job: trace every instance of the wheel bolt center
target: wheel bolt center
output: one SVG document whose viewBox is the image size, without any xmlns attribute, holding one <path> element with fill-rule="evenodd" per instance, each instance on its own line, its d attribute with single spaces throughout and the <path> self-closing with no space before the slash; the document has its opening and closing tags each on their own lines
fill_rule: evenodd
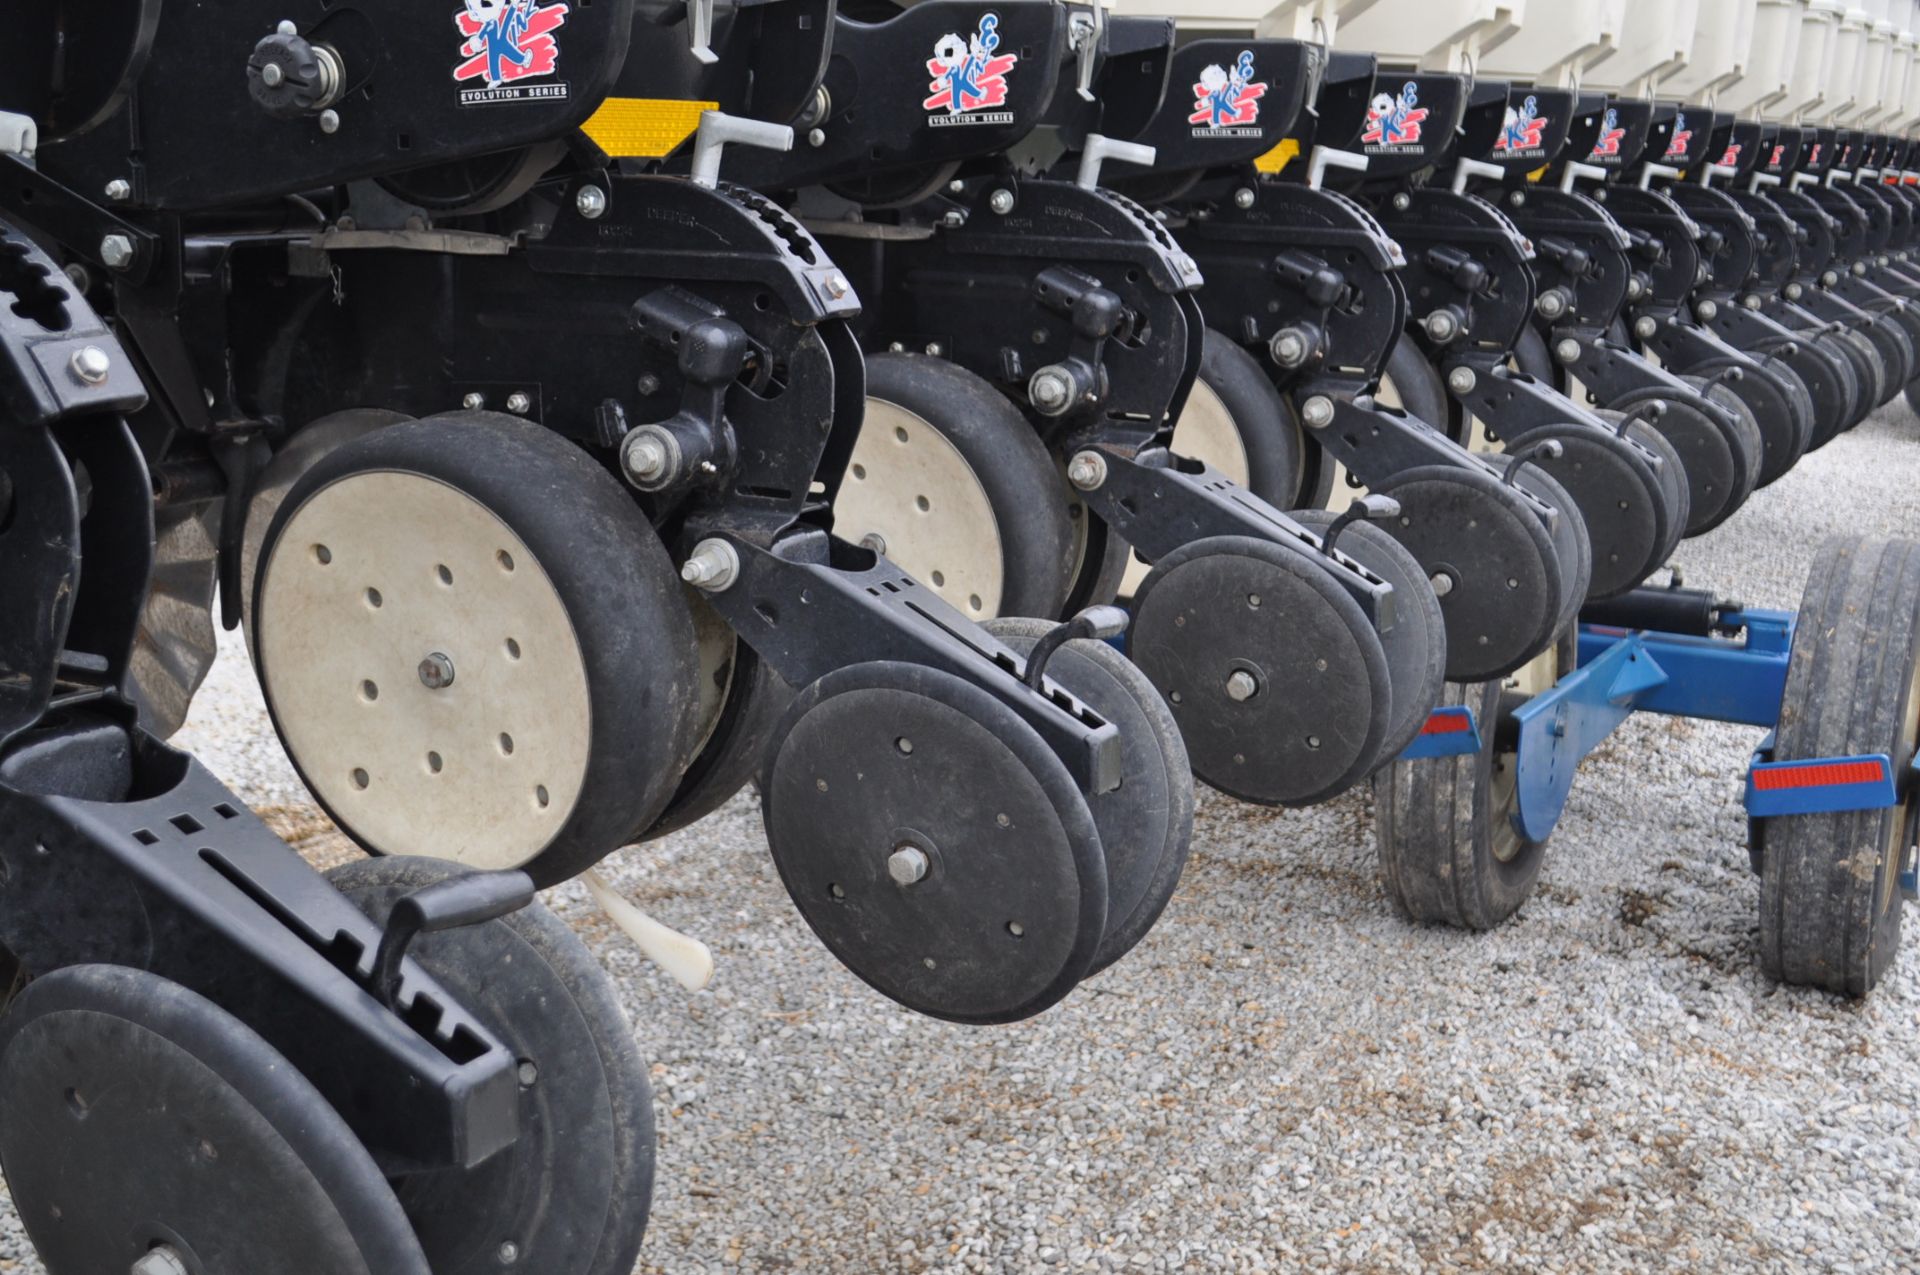
<svg viewBox="0 0 1920 1275">
<path fill-rule="evenodd" d="M 1227 679 L 1226 688 L 1229 698 L 1236 702 L 1244 702 L 1256 695 L 1260 688 L 1258 680 L 1250 673 L 1244 670 L 1235 670 Z"/>
<path fill-rule="evenodd" d="M 451 658 L 443 652 L 433 652 L 426 656 L 418 665 L 418 675 L 423 685 L 432 690 L 445 689 L 455 681 L 455 669 Z"/>
<path fill-rule="evenodd" d="M 888 861 L 888 871 L 895 883 L 903 887 L 914 885 L 925 878 L 930 868 L 930 861 L 925 851 L 914 845 L 902 845 L 894 850 Z"/>
</svg>

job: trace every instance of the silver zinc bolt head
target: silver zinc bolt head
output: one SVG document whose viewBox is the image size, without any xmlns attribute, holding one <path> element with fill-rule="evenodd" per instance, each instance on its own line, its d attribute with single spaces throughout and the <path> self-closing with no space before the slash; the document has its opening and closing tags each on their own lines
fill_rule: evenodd
<svg viewBox="0 0 1920 1275">
<path fill-rule="evenodd" d="M 993 190 L 989 198 L 989 207 L 996 214 L 1004 215 L 1012 211 L 1015 204 L 1015 197 L 1012 191 L 1004 188 Z"/>
<path fill-rule="evenodd" d="M 671 450 L 666 440 L 653 430 L 641 429 L 633 432 L 624 443 L 621 450 L 622 466 L 630 480 L 641 486 L 656 482 L 665 476 L 671 463 Z"/>
<path fill-rule="evenodd" d="M 598 185 L 588 184 L 582 186 L 576 193 L 575 201 L 576 209 L 581 216 L 589 220 L 596 220 L 603 216 L 608 209 L 608 193 Z"/>
<path fill-rule="evenodd" d="M 882 558 L 887 557 L 887 543 L 883 535 L 877 532 L 870 532 L 861 537 L 859 542 L 862 547 Z"/>
<path fill-rule="evenodd" d="M 827 139 L 824 130 L 816 127 L 809 130 L 807 137 L 809 145 L 815 148 L 823 147 Z"/>
<path fill-rule="evenodd" d="M 1257 201 L 1256 193 L 1252 188 L 1242 187 L 1235 190 L 1233 198 L 1236 206 L 1241 209 L 1251 209 Z"/>
<path fill-rule="evenodd" d="M 1803 284 L 1795 283 L 1789 283 L 1784 290 L 1784 294 L 1789 301 L 1798 301 L 1804 294 Z"/>
<path fill-rule="evenodd" d="M 116 233 L 107 235 L 102 239 L 100 247 L 100 256 L 103 263 L 115 271 L 123 271 L 131 267 L 135 258 L 135 246 L 130 237 L 123 234 Z"/>
<path fill-rule="evenodd" d="M 1322 395 L 1316 395 L 1307 399 L 1301 410 L 1302 419 L 1308 427 L 1317 429 L 1324 428 L 1333 422 L 1336 412 L 1335 405 L 1331 399 Z"/>
<path fill-rule="evenodd" d="M 509 412 L 518 415 L 526 415 L 530 410 L 532 405 L 530 397 L 525 392 L 514 392 L 507 398 L 507 407 Z"/>
<path fill-rule="evenodd" d="M 478 411 L 484 409 L 486 405 L 485 395 L 477 391 L 466 393 L 462 400 L 462 404 L 465 409 L 471 411 Z"/>
<path fill-rule="evenodd" d="M 1516 189 L 1509 195 L 1509 202 L 1512 207 L 1520 207 L 1524 206 L 1526 199 L 1525 193 Z"/>
<path fill-rule="evenodd" d="M 1756 294 L 1749 294 L 1742 299 L 1742 305 L 1749 310 L 1757 311 L 1762 308 L 1762 299 Z"/>
<path fill-rule="evenodd" d="M 721 592 L 732 586 L 741 571 L 738 554 L 730 542 L 718 539 L 710 539 L 701 542 L 684 565 L 681 573 L 684 581 L 709 592 Z"/>
<path fill-rule="evenodd" d="M 188 1268 L 175 1249 L 167 1245 L 162 1245 L 148 1251 L 135 1261 L 129 1269 L 129 1275 L 190 1275 Z"/>
<path fill-rule="evenodd" d="M 268 87 L 277 88 L 284 82 L 285 74 L 283 69 L 278 62 L 268 62 L 261 70 L 260 74 L 262 82 Z"/>
<path fill-rule="evenodd" d="M 1049 415 L 1060 414 L 1071 406 L 1074 384 L 1070 375 L 1058 367 L 1046 367 L 1037 371 L 1030 380 L 1029 395 L 1035 407 Z"/>
<path fill-rule="evenodd" d="M 956 179 L 949 182 L 948 187 L 949 193 L 956 194 L 962 194 L 965 190 L 965 181 Z"/>
<path fill-rule="evenodd" d="M 1453 393 L 1460 395 L 1471 393 L 1477 384 L 1477 375 L 1472 368 L 1462 365 L 1449 372 L 1447 382 L 1450 389 Z"/>
<path fill-rule="evenodd" d="M 1289 327 L 1277 332 L 1269 343 L 1269 352 L 1275 363 L 1283 368 L 1292 369 L 1304 363 L 1310 352 L 1309 343 L 1304 333 L 1297 329 Z"/>
<path fill-rule="evenodd" d="M 1558 290 L 1550 289 L 1541 294 L 1536 303 L 1538 313 L 1549 320 L 1556 319 L 1566 312 L 1566 300 Z"/>
<path fill-rule="evenodd" d="M 1074 456 L 1068 466 L 1068 477 L 1073 486 L 1082 491 L 1092 491 L 1104 484 L 1107 476 L 1107 464 L 1103 456 L 1091 451 L 1082 451 Z"/>
<path fill-rule="evenodd" d="M 825 289 L 830 299 L 838 301 L 846 298 L 851 292 L 851 284 L 843 273 L 835 272 L 828 276 L 825 282 Z"/>
<path fill-rule="evenodd" d="M 943 355 L 943 346 L 937 342 L 930 342 L 925 347 L 925 352 L 928 356 L 939 357 Z"/>
<path fill-rule="evenodd" d="M 276 30 L 278 34 L 285 36 L 297 35 L 299 31 L 297 24 L 291 20 L 283 20 L 278 23 Z"/>
<path fill-rule="evenodd" d="M 117 202 L 123 202 L 131 198 L 132 190 L 130 182 L 123 178 L 116 178 L 106 183 L 105 192 L 108 199 Z"/>
<path fill-rule="evenodd" d="M 341 118 L 337 111 L 330 108 L 321 112 L 319 119 L 319 125 L 323 133 L 330 135 L 335 133 L 339 130 L 341 123 Z"/>
<path fill-rule="evenodd" d="M 1650 316 L 1641 316 L 1634 321 L 1632 331 L 1634 336 L 1641 340 L 1651 339 L 1657 331 L 1658 325 L 1656 320 Z"/>
<path fill-rule="evenodd" d="M 1427 334 L 1433 340 L 1440 343 L 1450 342 L 1458 334 L 1460 325 L 1457 318 L 1452 311 L 1442 308 L 1430 313 L 1425 322 Z"/>
<path fill-rule="evenodd" d="M 1409 194 L 1402 192 L 1394 195 L 1392 201 L 1393 208 L 1398 211 L 1405 211 L 1410 208 L 1412 200 Z"/>
<path fill-rule="evenodd" d="M 930 861 L 925 851 L 916 846 L 903 845 L 893 851 L 888 860 L 889 875 L 896 884 L 902 887 L 909 887 L 923 880 L 930 870 Z"/>
<path fill-rule="evenodd" d="M 1245 702 L 1259 692 L 1259 683 L 1252 674 L 1244 670 L 1236 670 L 1227 678 L 1226 689 L 1229 698 L 1236 702 Z"/>
<path fill-rule="evenodd" d="M 88 345 L 72 354 L 69 366 L 74 377 L 83 384 L 90 386 L 98 386 L 107 382 L 111 369 L 111 361 L 109 356 L 101 347 Z"/>
<path fill-rule="evenodd" d="M 1701 300 L 1696 307 L 1696 314 L 1702 322 L 1711 322 L 1718 314 L 1718 304 L 1711 300 Z"/>
<path fill-rule="evenodd" d="M 1578 362 L 1581 356 L 1582 348 L 1579 342 L 1572 338 L 1564 338 L 1555 345 L 1555 355 L 1562 363 L 1571 364 Z"/>
<path fill-rule="evenodd" d="M 1182 272 L 1186 274 L 1198 274 L 1198 262 L 1190 255 L 1183 254 L 1178 259 L 1177 263 Z"/>
<path fill-rule="evenodd" d="M 442 652 L 432 652 L 422 659 L 418 666 L 418 675 L 422 684 L 431 690 L 440 690 L 452 685 L 456 676 L 454 664 L 449 656 Z"/>
</svg>

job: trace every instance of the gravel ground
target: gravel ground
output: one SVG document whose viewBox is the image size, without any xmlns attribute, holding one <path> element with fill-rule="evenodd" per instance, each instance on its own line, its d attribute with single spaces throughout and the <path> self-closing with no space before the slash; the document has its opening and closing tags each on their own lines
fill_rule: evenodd
<svg viewBox="0 0 1920 1275">
<path fill-rule="evenodd" d="M 1407 1269 L 1837 1269 L 1920 1266 L 1920 1129 L 1910 1098 L 1920 1054 L 1920 958 L 1910 950 L 1864 1006 L 1770 985 L 1755 970 L 1756 882 L 1748 868 L 1738 790 L 1755 731 L 1645 717 L 1634 719 L 1583 770 L 1533 901 L 1492 936 L 1411 927 L 1393 914 L 1376 879 L 1369 801 L 1358 795 L 1312 811 L 1277 814 L 1203 794 L 1189 873 L 1163 924 L 1128 960 L 1034 1023 L 971 1031 L 915 1018 L 878 998 L 828 957 L 788 902 L 764 851 L 756 806 L 743 798 L 692 830 L 609 860 L 611 878 L 657 915 L 711 943 L 721 965 L 712 989 L 690 997 L 639 958 L 574 885 L 550 896 L 614 972 L 654 1073 L 660 1125 L 659 1183 L 643 1272 Z M 1726 528 L 1682 547 L 1686 577 L 1757 605 L 1795 607 L 1813 547 L 1827 532 L 1920 532 L 1920 422 L 1899 402 L 1762 493 Z M 182 739 L 285 831 L 324 855 L 337 847 L 283 760 L 237 644 L 223 658 Z M 0 1271 L 36 1271 L 9 1210 Z"/>
</svg>

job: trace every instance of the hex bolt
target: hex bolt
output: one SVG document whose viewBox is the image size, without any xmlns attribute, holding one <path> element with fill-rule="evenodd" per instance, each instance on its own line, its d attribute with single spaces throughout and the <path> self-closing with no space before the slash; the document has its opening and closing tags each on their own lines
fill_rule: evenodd
<svg viewBox="0 0 1920 1275">
<path fill-rule="evenodd" d="M 1460 324 L 1452 311 L 1442 308 L 1429 313 L 1425 322 L 1425 327 L 1428 337 L 1438 343 L 1446 343 L 1451 341 L 1458 335 Z"/>
<path fill-rule="evenodd" d="M 1634 321 L 1633 328 L 1633 335 L 1639 340 L 1650 340 L 1657 331 L 1658 325 L 1656 320 L 1650 316 L 1641 316 Z"/>
<path fill-rule="evenodd" d="M 851 293 L 851 285 L 843 273 L 835 272 L 826 279 L 824 286 L 829 298 L 837 301 L 845 298 Z"/>
<path fill-rule="evenodd" d="M 442 690 L 452 685 L 455 679 L 455 669 L 451 658 L 443 652 L 432 652 L 422 659 L 418 667 L 418 674 L 422 684 L 431 690 Z"/>
<path fill-rule="evenodd" d="M 513 392 L 507 400 L 508 411 L 517 415 L 526 415 L 530 410 L 532 405 L 530 397 L 523 392 Z"/>
<path fill-rule="evenodd" d="M 1036 409 L 1048 416 L 1058 416 L 1071 408 L 1075 387 L 1074 379 L 1067 371 L 1056 366 L 1047 366 L 1035 372 L 1029 383 L 1029 397 Z"/>
<path fill-rule="evenodd" d="M 684 581 L 708 592 L 721 592 L 732 586 L 740 574 L 740 562 L 738 554 L 731 543 L 717 538 L 700 542 L 683 567 L 681 574 Z"/>
<path fill-rule="evenodd" d="M 1449 595 L 1453 590 L 1455 582 L 1453 577 L 1449 572 L 1439 571 L 1431 575 L 1430 582 L 1436 597 L 1443 598 Z"/>
<path fill-rule="evenodd" d="M 819 148 L 825 145 L 827 138 L 824 130 L 816 127 L 809 130 L 807 137 L 809 145 L 815 148 Z"/>
<path fill-rule="evenodd" d="M 75 378 L 85 385 L 98 386 L 106 383 L 111 369 L 111 361 L 107 352 L 96 346 L 86 346 L 73 354 L 69 364 L 70 369 Z"/>
<path fill-rule="evenodd" d="M 622 470 L 632 484 L 644 490 L 660 486 L 674 468 L 674 447 L 671 437 L 656 427 L 648 426 L 635 430 L 624 440 L 621 450 Z"/>
<path fill-rule="evenodd" d="M 893 851 L 888 860 L 888 871 L 894 882 L 901 887 L 909 887 L 925 879 L 930 869 L 930 861 L 924 850 L 912 845 L 903 845 Z"/>
<path fill-rule="evenodd" d="M 1550 320 L 1558 319 L 1566 312 L 1567 306 L 1566 297 L 1555 288 L 1541 293 L 1536 303 L 1536 310 L 1543 317 Z"/>
<path fill-rule="evenodd" d="M 1244 210 L 1252 208 L 1257 201 L 1256 193 L 1250 187 L 1242 187 L 1235 190 L 1233 198 L 1236 207 Z"/>
<path fill-rule="evenodd" d="M 1190 255 L 1182 254 L 1177 261 L 1178 266 L 1184 274 L 1198 274 L 1198 262 Z"/>
<path fill-rule="evenodd" d="M 925 345 L 925 353 L 930 356 L 935 357 L 940 357 L 943 353 L 943 348 L 941 344 L 937 342 L 932 342 Z"/>
<path fill-rule="evenodd" d="M 1410 195 L 1403 192 L 1394 195 L 1391 202 L 1394 209 L 1398 211 L 1405 211 L 1409 209 L 1412 201 Z"/>
<path fill-rule="evenodd" d="M 1562 363 L 1571 364 L 1579 361 L 1581 354 L 1581 347 L 1578 341 L 1572 338 L 1566 338 L 1557 343 L 1555 347 L 1555 355 Z"/>
<path fill-rule="evenodd" d="M 132 186 L 126 179 L 116 178 L 106 183 L 105 192 L 108 199 L 115 202 L 123 202 L 129 199 L 132 193 Z"/>
<path fill-rule="evenodd" d="M 596 221 L 608 211 L 609 202 L 607 192 L 598 185 L 588 184 L 581 187 L 576 194 L 575 201 L 576 209 L 583 218 Z"/>
<path fill-rule="evenodd" d="M 1333 401 L 1326 396 L 1316 395 L 1306 400 L 1301 409 L 1302 420 L 1309 428 L 1320 429 L 1330 425 L 1335 417 L 1336 410 Z"/>
<path fill-rule="evenodd" d="M 1447 383 L 1450 390 L 1457 395 L 1465 395 L 1472 392 L 1477 384 L 1477 375 L 1471 367 L 1462 365 L 1456 367 L 1448 373 Z"/>
<path fill-rule="evenodd" d="M 1016 200 L 1012 191 L 1004 188 L 993 190 L 989 198 L 989 207 L 995 214 L 1004 215 L 1011 212 L 1015 205 Z"/>
<path fill-rule="evenodd" d="M 1696 314 L 1702 322 L 1711 322 L 1717 316 L 1718 310 L 1717 303 L 1711 300 L 1703 300 L 1696 306 Z"/>
<path fill-rule="evenodd" d="M 337 111 L 330 108 L 321 112 L 318 118 L 320 129 L 325 134 L 332 135 L 339 130 L 341 123 L 341 118 Z"/>
<path fill-rule="evenodd" d="M 1797 301 L 1802 297 L 1804 292 L 1803 285 L 1796 283 L 1789 283 L 1784 290 L 1784 294 L 1789 301 Z"/>
<path fill-rule="evenodd" d="M 148 1251 L 135 1261 L 129 1269 L 129 1275 L 190 1275 L 188 1268 L 175 1249 L 167 1245 L 162 1245 Z"/>
<path fill-rule="evenodd" d="M 462 404 L 465 409 L 471 411 L 478 411 L 484 409 L 486 405 L 486 399 L 484 394 L 476 391 L 467 393 L 462 400 Z"/>
<path fill-rule="evenodd" d="M 1305 333 L 1293 326 L 1278 331 L 1269 343 L 1269 352 L 1276 365 L 1288 370 L 1297 368 L 1305 362 L 1311 351 L 1311 345 Z"/>
<path fill-rule="evenodd" d="M 278 88 L 284 81 L 284 70 L 278 62 L 269 62 L 261 70 L 261 80 L 268 88 Z"/>
<path fill-rule="evenodd" d="M 887 554 L 887 543 L 883 535 L 877 532 L 869 532 L 860 539 L 860 545 L 881 558 L 885 558 Z"/>
<path fill-rule="evenodd" d="M 100 247 L 100 257 L 103 263 L 115 271 L 124 271 L 130 268 L 134 262 L 136 251 L 134 243 L 128 235 L 114 233 L 106 236 L 102 239 Z"/>
<path fill-rule="evenodd" d="M 1067 474 L 1070 483 L 1076 488 L 1083 491 L 1094 491 L 1105 483 L 1107 476 L 1107 462 L 1098 452 L 1082 451 L 1074 456 L 1068 465 Z"/>
<path fill-rule="evenodd" d="M 1244 670 L 1235 670 L 1226 680 L 1226 690 L 1229 698 L 1236 702 L 1245 702 L 1257 694 L 1260 688 L 1257 679 L 1250 673 Z"/>
</svg>

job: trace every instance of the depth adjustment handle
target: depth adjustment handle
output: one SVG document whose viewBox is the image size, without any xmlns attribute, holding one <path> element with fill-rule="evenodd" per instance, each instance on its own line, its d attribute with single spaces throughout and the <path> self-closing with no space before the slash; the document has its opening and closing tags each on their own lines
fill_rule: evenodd
<svg viewBox="0 0 1920 1275">
<path fill-rule="evenodd" d="M 1125 610 L 1116 606 L 1104 605 L 1087 608 L 1068 621 L 1058 625 L 1038 640 L 1027 658 L 1024 680 L 1029 687 L 1037 691 L 1042 689 L 1048 661 L 1068 641 L 1078 639 L 1106 640 L 1120 636 L 1128 628 L 1129 616 Z"/>
<path fill-rule="evenodd" d="M 701 112 L 700 123 L 696 131 L 691 170 L 691 181 L 710 189 L 717 186 L 722 155 L 726 145 L 737 144 L 784 152 L 792 151 L 795 133 L 791 127 L 732 115 L 714 109 Z"/>
<path fill-rule="evenodd" d="M 401 980 L 400 968 L 410 946 L 419 934 L 455 929 L 506 916 L 526 906 L 536 896 L 532 878 L 520 870 L 469 873 L 427 886 L 403 897 L 393 905 L 376 954 L 374 972 L 374 993 L 391 1011 L 400 1012 L 396 1000 Z"/>
<path fill-rule="evenodd" d="M 1105 162 L 1110 159 L 1150 168 L 1156 162 L 1157 152 L 1155 147 L 1112 139 L 1102 134 L 1094 133 L 1087 136 L 1074 184 L 1083 189 L 1092 190 L 1098 186 L 1101 170 Z"/>
</svg>

